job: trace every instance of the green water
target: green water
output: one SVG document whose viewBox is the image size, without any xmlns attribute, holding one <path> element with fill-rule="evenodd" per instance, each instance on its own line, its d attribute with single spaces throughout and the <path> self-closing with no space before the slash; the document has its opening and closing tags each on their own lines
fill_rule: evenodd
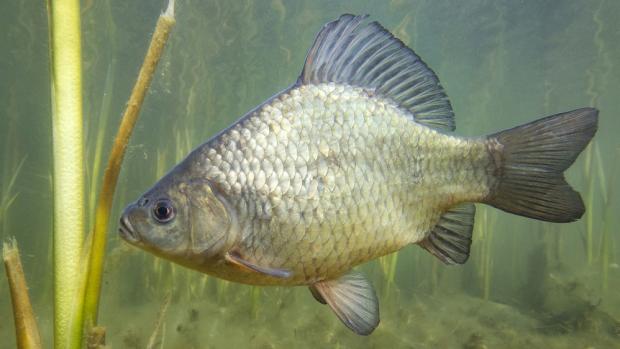
<svg viewBox="0 0 620 349">
<path fill-rule="evenodd" d="M 128 150 L 119 182 L 110 231 L 100 321 L 107 329 L 108 344 L 115 348 L 145 348 L 154 327 L 159 309 L 169 291 L 173 296 L 164 320 L 164 348 L 362 348 L 620 348 L 620 238 L 618 234 L 618 212 L 620 105 L 620 2 L 615 0 L 527 1 L 277 1 L 224 1 L 186 0 L 177 4 L 177 21 Z M 446 267 L 416 245 L 362 267 L 377 288 L 381 306 L 381 324 L 370 337 L 358 337 L 346 329 L 327 308 L 315 302 L 306 288 L 262 288 L 226 283 L 174 265 L 124 244 L 116 235 L 118 212 L 193 148 L 260 102 L 292 83 L 300 71 L 307 50 L 320 26 L 344 13 L 368 13 L 415 50 L 438 75 L 450 98 L 457 118 L 457 133 L 464 135 L 485 134 L 548 115 L 585 106 L 600 108 L 600 129 L 594 141 L 568 172 L 569 181 L 581 192 L 589 211 L 579 222 L 561 225 L 537 222 L 479 206 L 471 258 L 464 266 Z M 2 241 L 13 235 L 19 242 L 35 310 L 46 347 L 51 346 L 52 282 L 51 245 L 52 223 L 51 158 L 51 126 L 47 18 L 44 1 L 3 1 L 0 5 L 0 234 Z M 96 192 L 103 166 L 116 128 L 163 3 L 159 1 L 88 1 L 82 3 L 87 192 Z M 0 348 L 15 347 L 12 318 L 5 276 L 0 274 Z M 93 207 L 94 197 L 90 194 L 85 205 Z"/>
</svg>

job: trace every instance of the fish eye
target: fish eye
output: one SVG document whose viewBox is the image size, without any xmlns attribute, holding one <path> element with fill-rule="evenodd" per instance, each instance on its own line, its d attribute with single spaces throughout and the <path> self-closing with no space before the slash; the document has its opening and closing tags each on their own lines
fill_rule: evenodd
<svg viewBox="0 0 620 349">
<path fill-rule="evenodd" d="M 167 223 L 171 221 L 175 215 L 175 211 L 171 201 L 167 199 L 159 199 L 153 207 L 153 215 L 155 219 L 160 223 Z"/>
</svg>

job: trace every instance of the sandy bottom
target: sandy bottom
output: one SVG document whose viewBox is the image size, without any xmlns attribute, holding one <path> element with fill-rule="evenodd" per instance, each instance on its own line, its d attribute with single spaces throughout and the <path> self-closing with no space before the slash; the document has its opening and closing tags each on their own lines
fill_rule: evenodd
<svg viewBox="0 0 620 349">
<path fill-rule="evenodd" d="M 299 289 L 262 289 L 255 306 L 248 305 L 248 299 L 230 297 L 219 302 L 208 300 L 197 302 L 172 301 L 163 322 L 163 335 L 158 338 L 156 347 L 171 348 L 429 348 L 462 348 L 467 349 L 502 348 L 620 348 L 620 325 L 597 311 L 578 319 L 543 319 L 533 313 L 525 313 L 509 306 L 462 295 L 450 294 L 416 296 L 405 302 L 384 300 L 381 305 L 382 321 L 376 331 L 368 337 L 355 336 L 339 322 L 327 307 L 313 301 L 307 290 Z M 134 307 L 130 306 L 104 314 L 104 320 L 108 325 L 108 343 L 114 348 L 145 348 L 153 332 L 160 307 L 153 304 Z"/>
<path fill-rule="evenodd" d="M 381 323 L 372 335 L 365 337 L 355 335 L 339 322 L 328 307 L 315 301 L 306 287 L 286 288 L 261 288 L 225 283 L 211 279 L 201 285 L 200 297 L 192 296 L 185 283 L 177 282 L 167 310 L 161 318 L 161 331 L 153 336 L 160 310 L 168 292 L 164 289 L 155 287 L 145 288 L 145 279 L 129 281 L 126 276 L 107 284 L 101 309 L 100 322 L 107 328 L 107 345 L 112 348 L 147 348 L 149 341 L 156 344 L 151 348 L 256 348 L 260 349 L 281 348 L 449 348 L 472 349 L 495 348 L 572 348 L 595 349 L 620 348 L 620 297 L 612 294 L 605 303 L 582 296 L 579 285 L 567 283 L 560 287 L 548 287 L 536 307 L 517 302 L 507 304 L 486 300 L 459 292 L 405 292 L 396 287 L 387 290 L 379 288 Z M 0 290 L 0 348 L 15 348 L 15 342 L 9 302 L 6 290 Z M 51 346 L 51 296 L 35 299 L 35 309 L 46 348 Z M 615 278 L 612 285 L 620 284 Z"/>
</svg>

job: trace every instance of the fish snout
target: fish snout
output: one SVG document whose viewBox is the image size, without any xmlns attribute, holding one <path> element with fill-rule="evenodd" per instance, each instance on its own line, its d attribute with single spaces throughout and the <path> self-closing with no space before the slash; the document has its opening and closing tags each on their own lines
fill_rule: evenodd
<svg viewBox="0 0 620 349">
<path fill-rule="evenodd" d="M 137 232 L 131 223 L 130 216 L 131 211 L 134 205 L 129 205 L 124 211 L 120 219 L 119 230 L 120 237 L 130 243 L 136 243 L 140 240 L 139 236 Z"/>
</svg>

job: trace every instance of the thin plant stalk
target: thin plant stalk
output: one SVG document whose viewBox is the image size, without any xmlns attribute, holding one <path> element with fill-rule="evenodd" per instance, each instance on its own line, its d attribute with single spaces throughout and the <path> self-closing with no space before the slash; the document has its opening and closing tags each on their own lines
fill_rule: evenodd
<svg viewBox="0 0 620 349">
<path fill-rule="evenodd" d="M 4 233 L 8 230 L 8 226 L 7 222 L 8 212 L 10 208 L 17 198 L 18 194 L 17 192 L 13 193 L 13 189 L 15 186 L 16 181 L 19 174 L 26 159 L 26 157 L 24 157 L 17 166 L 12 171 L 11 177 L 1 189 L 0 194 L 0 238 L 2 238 Z"/>
<path fill-rule="evenodd" d="M 484 250 L 484 278 L 483 297 L 485 300 L 489 300 L 490 296 L 493 265 L 492 253 L 493 239 L 494 234 L 493 229 L 495 221 L 494 217 L 489 217 L 490 211 L 487 209 L 485 209 L 485 222 L 486 238 L 484 242 L 485 245 Z"/>
<path fill-rule="evenodd" d="M 105 125 L 107 124 L 111 102 L 112 90 L 114 73 L 113 64 L 109 64 L 107 71 L 101 110 L 98 119 L 97 132 L 94 153 L 92 163 L 92 176 L 90 185 L 89 206 L 88 205 L 89 212 L 94 212 L 95 204 L 96 195 L 95 195 L 97 184 L 99 180 L 100 169 L 102 162 L 103 145 L 105 137 L 106 129 Z"/>
<path fill-rule="evenodd" d="M 609 226 L 606 221 L 603 225 L 603 229 L 601 243 L 601 257 L 600 261 L 601 269 L 601 288 L 604 295 L 607 292 L 609 287 L 609 275 L 610 253 L 610 230 Z"/>
<path fill-rule="evenodd" d="M 603 294 L 607 293 L 609 286 L 609 267 L 612 261 L 611 260 L 612 240 L 611 231 L 613 211 L 613 199 L 615 192 L 613 182 L 610 182 L 608 188 L 604 179 L 604 171 L 602 167 L 602 159 L 599 152 L 597 152 L 597 160 L 599 164 L 598 169 L 602 185 L 601 190 L 607 194 L 603 198 L 604 208 L 605 206 L 604 214 L 602 218 L 602 230 L 600 258 L 601 268 L 601 287 Z M 617 148 L 612 163 L 611 178 L 617 178 L 618 168 L 617 164 L 620 156 Z"/>
<path fill-rule="evenodd" d="M 150 337 L 148 343 L 146 347 L 148 349 L 154 349 L 158 347 L 162 348 L 164 340 L 165 332 L 165 324 L 164 319 L 172 298 L 172 293 L 168 292 L 164 299 L 163 303 L 159 311 L 153 332 Z"/>
<path fill-rule="evenodd" d="M 80 279 L 80 263 L 84 238 L 84 196 L 82 94 L 81 38 L 80 29 L 80 0 L 48 0 L 48 9 L 50 33 L 52 115 L 53 147 L 54 233 L 53 239 L 54 259 L 54 348 L 80 348 L 82 333 L 82 301 L 77 292 Z"/>
<path fill-rule="evenodd" d="M 107 239 L 107 231 L 112 203 L 115 189 L 122 162 L 128 142 L 138 118 L 140 109 L 171 30 L 175 23 L 174 14 L 174 0 L 170 0 L 166 11 L 160 15 L 146 55 L 130 97 L 111 151 L 107 167 L 104 173 L 102 185 L 95 212 L 95 221 L 90 249 L 90 255 L 86 289 L 84 297 L 85 306 L 84 311 L 86 322 L 89 326 L 97 325 L 98 309 L 100 296 L 104 257 Z"/>
<path fill-rule="evenodd" d="M 41 348 L 41 343 L 38 328 L 28 293 L 28 290 L 16 241 L 12 240 L 11 242 L 3 244 L 3 259 L 7 277 L 9 284 L 14 316 L 17 343 L 17 347 L 21 349 L 36 349 Z"/>
<path fill-rule="evenodd" d="M 261 302 L 261 288 L 259 287 L 254 286 L 252 287 L 251 288 L 251 294 L 252 316 L 254 319 L 258 318 Z"/>
<path fill-rule="evenodd" d="M 483 299 L 488 300 L 490 296 L 492 269 L 493 263 L 491 254 L 493 235 L 492 229 L 495 221 L 493 217 L 489 217 L 489 208 L 481 207 L 478 211 L 478 218 L 476 222 L 476 234 L 481 244 L 479 248 L 478 263 L 478 274 L 480 283 L 480 287 L 483 297 Z"/>
<path fill-rule="evenodd" d="M 486 209 L 483 207 L 477 209 L 476 215 L 474 236 L 477 236 L 476 242 L 481 245 L 474 250 L 476 254 L 476 270 L 477 280 L 479 283 L 479 287 L 481 291 L 484 289 L 484 281 L 485 263 L 484 265 L 485 257 L 485 239 L 487 238 L 486 229 Z"/>
<path fill-rule="evenodd" d="M 593 215 L 594 187 L 594 177 L 591 170 L 592 158 L 592 149 L 595 144 L 591 144 L 587 147 L 584 165 L 585 175 L 585 179 L 587 183 L 586 204 L 587 209 L 585 214 L 586 232 L 586 255 L 588 266 L 592 265 L 594 258 L 594 242 Z"/>
<path fill-rule="evenodd" d="M 93 226 L 98 187 L 102 173 L 104 158 L 103 150 L 105 142 L 107 139 L 107 127 L 110 115 L 110 110 L 114 93 L 114 83 L 116 72 L 117 61 L 112 54 L 108 54 L 105 59 L 108 63 L 105 78 L 100 108 L 97 115 L 93 112 L 93 117 L 96 118 L 96 129 L 93 148 L 91 142 L 87 142 L 87 149 L 92 149 L 92 153 L 87 156 L 92 167 L 89 178 L 88 191 L 88 213 L 90 213 L 88 224 L 89 228 Z M 108 41 L 109 47 L 108 52 L 116 52 L 117 45 L 115 40 L 117 31 L 113 17 L 110 2 L 105 2 L 103 11 L 106 18 L 105 22 Z M 92 2 L 83 9 L 83 14 L 93 6 Z M 99 55 L 98 51 L 95 55 Z M 93 119 L 92 123 L 95 123 Z"/>
<path fill-rule="evenodd" d="M 217 297 L 216 297 L 218 302 L 223 302 L 229 290 L 230 282 L 225 280 L 219 279 L 220 280 L 216 280 L 216 291 Z"/>
<path fill-rule="evenodd" d="M 389 296 L 391 287 L 395 282 L 395 278 L 396 268 L 398 261 L 398 253 L 392 253 L 391 255 L 383 257 L 380 261 L 385 277 L 386 283 L 385 290 L 385 294 Z"/>
</svg>

